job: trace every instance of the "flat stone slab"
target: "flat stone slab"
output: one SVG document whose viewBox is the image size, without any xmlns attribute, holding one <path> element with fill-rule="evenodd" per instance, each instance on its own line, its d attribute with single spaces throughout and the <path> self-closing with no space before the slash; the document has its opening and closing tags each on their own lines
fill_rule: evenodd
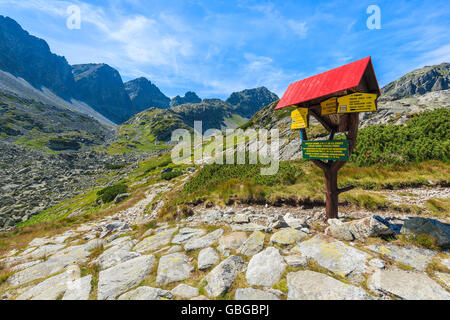
<svg viewBox="0 0 450 320">
<path fill-rule="evenodd" d="M 426 249 L 410 246 L 401 246 L 386 244 L 388 245 L 373 245 L 366 247 L 391 259 L 408 265 L 420 271 L 424 271 L 427 267 L 427 266 L 436 255 L 437 254 L 433 251 Z"/>
<path fill-rule="evenodd" d="M 179 230 L 178 234 L 176 234 L 172 240 L 173 245 L 174 244 L 184 244 L 190 240 L 196 238 L 203 236 L 206 232 L 205 230 L 201 229 L 196 229 L 187 227 Z"/>
<path fill-rule="evenodd" d="M 199 295 L 199 290 L 196 288 L 189 286 L 185 284 L 181 284 L 171 290 L 171 293 L 176 296 L 178 296 L 184 299 L 190 299 L 195 297 Z"/>
<path fill-rule="evenodd" d="M 72 286 L 75 280 L 79 279 L 80 274 L 80 270 L 78 266 L 71 266 L 66 269 L 66 271 L 60 274 L 47 279 L 26 291 L 17 298 L 17 300 L 56 300 L 60 295 L 64 294 L 67 289 Z"/>
<path fill-rule="evenodd" d="M 163 285 L 175 282 L 184 280 L 190 277 L 191 273 L 194 269 L 190 263 L 188 257 L 183 253 L 179 252 L 176 253 L 165 255 L 161 257 L 159 262 L 156 281 L 157 285 Z"/>
<path fill-rule="evenodd" d="M 368 279 L 368 285 L 370 289 L 376 292 L 393 295 L 399 298 L 409 300 L 450 300 L 450 294 L 438 284 L 427 276 L 426 274 L 417 272 L 411 272 L 400 270 L 378 270 Z"/>
<path fill-rule="evenodd" d="M 204 279 L 208 283 L 205 287 L 206 292 L 209 297 L 217 297 L 226 292 L 230 288 L 234 281 L 237 275 L 243 270 L 245 266 L 245 262 L 242 258 L 238 256 L 232 255 L 223 261 L 210 272 Z"/>
<path fill-rule="evenodd" d="M 216 242 L 218 238 L 222 236 L 223 232 L 223 229 L 218 229 L 202 237 L 189 240 L 184 246 L 185 250 L 186 251 L 190 251 L 199 249 L 211 246 L 212 245 Z"/>
<path fill-rule="evenodd" d="M 235 295 L 235 300 L 279 300 L 279 298 L 275 295 L 271 293 L 262 290 L 251 288 L 246 288 L 242 289 L 237 289 Z"/>
<path fill-rule="evenodd" d="M 118 247 L 117 246 L 108 249 L 105 251 L 96 259 L 92 262 L 99 264 L 101 270 L 107 269 L 114 266 L 118 264 L 135 258 L 141 256 L 141 253 L 133 252 L 129 251 L 128 246 Z"/>
<path fill-rule="evenodd" d="M 307 237 L 307 234 L 299 230 L 292 228 L 288 227 L 290 228 L 285 228 L 273 234 L 271 238 L 270 237 L 270 242 L 273 243 L 283 245 L 291 245 L 301 241 Z"/>
<path fill-rule="evenodd" d="M 63 300 L 88 300 L 92 288 L 91 283 L 92 279 L 92 275 L 89 275 L 82 278 L 76 280 L 70 283 L 62 299 Z"/>
<path fill-rule="evenodd" d="M 231 225 L 232 231 L 243 231 L 247 232 L 260 231 L 267 231 L 268 229 L 266 226 L 254 223 L 245 223 L 243 224 L 233 224 Z"/>
<path fill-rule="evenodd" d="M 117 300 L 167 300 L 172 299 L 172 295 L 169 291 L 158 288 L 155 288 L 146 286 L 142 286 L 121 295 Z"/>
<path fill-rule="evenodd" d="M 247 282 L 251 285 L 270 287 L 274 284 L 280 281 L 282 275 L 286 267 L 286 262 L 285 264 L 284 259 L 280 254 L 278 249 L 273 247 L 269 247 L 257 254 L 252 257 L 248 265 L 246 275 Z"/>
<path fill-rule="evenodd" d="M 231 249 L 235 250 L 239 248 L 247 239 L 247 234 L 244 232 L 232 232 L 231 234 L 225 235 L 219 238 L 219 245 L 223 250 L 227 249 Z"/>
<path fill-rule="evenodd" d="M 155 264 L 155 257 L 152 255 L 147 255 L 139 257 L 127 261 L 105 270 L 100 271 L 98 285 L 98 300 L 112 300 L 117 298 L 118 296 L 136 286 L 147 276 Z"/>
<path fill-rule="evenodd" d="M 220 260 L 219 256 L 216 251 L 212 248 L 208 247 L 208 248 L 203 249 L 199 252 L 198 259 L 198 269 L 200 270 L 204 270 L 209 268 L 213 266 L 219 262 Z"/>
<path fill-rule="evenodd" d="M 154 251 L 163 247 L 169 244 L 171 240 L 172 236 L 177 230 L 177 228 L 174 228 L 170 229 L 161 231 L 156 234 L 152 236 L 150 236 L 144 239 L 140 242 L 134 247 L 134 250 L 138 252 L 147 252 Z"/>
<path fill-rule="evenodd" d="M 302 256 L 298 255 L 289 255 L 284 257 L 286 263 L 290 266 L 295 268 L 302 267 L 306 267 L 308 264 L 308 262 L 306 258 Z"/>
<path fill-rule="evenodd" d="M 307 270 L 303 271 L 300 271 L 287 274 L 288 300 L 366 300 L 371 299 L 371 296 L 362 289 L 355 286 L 346 284 L 322 273 Z"/>
<path fill-rule="evenodd" d="M 315 236 L 314 238 L 297 244 L 293 250 L 300 253 L 304 257 L 313 259 L 323 267 L 339 275 L 344 277 L 352 273 L 363 273 L 367 270 L 366 262 L 370 256 L 369 254 L 349 246 L 340 241 L 324 236 Z"/>
<path fill-rule="evenodd" d="M 237 251 L 239 253 L 248 256 L 252 256 L 256 254 L 262 250 L 264 246 L 265 236 L 264 232 L 258 231 L 254 231 L 249 237 L 241 246 Z"/>
</svg>

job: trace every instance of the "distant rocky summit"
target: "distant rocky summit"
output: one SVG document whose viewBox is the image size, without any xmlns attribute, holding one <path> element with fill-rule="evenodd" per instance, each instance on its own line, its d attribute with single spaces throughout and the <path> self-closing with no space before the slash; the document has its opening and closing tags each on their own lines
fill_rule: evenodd
<svg viewBox="0 0 450 320">
<path fill-rule="evenodd" d="M 170 107 L 170 98 L 163 94 L 157 86 L 152 83 L 147 79 L 143 77 L 141 77 L 134 80 L 125 83 L 125 89 L 130 97 L 132 103 L 133 109 L 133 113 L 137 113 L 147 109 L 151 107 L 157 107 L 155 108 L 165 109 Z"/>
<path fill-rule="evenodd" d="M 71 66 L 75 81 L 75 96 L 81 100 L 86 102 L 93 106 L 97 111 L 113 121 L 119 124 L 127 120 L 133 115 L 132 110 L 132 103 L 126 91 L 120 75 L 118 71 L 106 64 L 82 64 Z"/>
<path fill-rule="evenodd" d="M 51 53 L 49 46 L 45 41 L 36 37 L 32 36 L 26 31 L 14 20 L 0 15 L 0 70 L 8 72 L 15 76 L 20 77 L 24 79 L 34 86 L 38 88 L 45 86 L 64 98 L 70 97 L 73 91 L 74 85 L 74 81 L 71 68 L 65 58 Z"/>
<path fill-rule="evenodd" d="M 418 94 L 422 95 L 428 92 L 445 90 L 450 88 L 450 63 L 441 63 L 443 64 L 432 66 L 428 66 L 415 70 L 388 84 L 382 90 L 382 100 L 394 100 Z"/>
<path fill-rule="evenodd" d="M 194 92 L 189 91 L 183 96 L 185 97 L 181 97 L 178 95 L 170 101 L 170 106 L 173 107 L 187 103 L 198 103 L 202 102 L 202 99 Z"/>
<path fill-rule="evenodd" d="M 225 101 L 233 106 L 234 106 L 235 112 L 241 116 L 246 118 L 250 118 L 257 112 L 266 106 L 280 98 L 275 94 L 270 91 L 265 87 L 261 87 L 253 89 L 247 89 L 239 92 L 235 92 L 230 95 L 230 97 Z"/>
</svg>

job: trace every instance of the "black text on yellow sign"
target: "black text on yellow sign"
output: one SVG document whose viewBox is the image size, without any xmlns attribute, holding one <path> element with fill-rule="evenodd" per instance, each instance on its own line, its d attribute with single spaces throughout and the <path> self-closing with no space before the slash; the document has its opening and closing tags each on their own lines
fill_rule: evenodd
<svg viewBox="0 0 450 320">
<path fill-rule="evenodd" d="M 337 99 L 338 103 L 337 113 L 342 113 L 361 112 L 376 111 L 376 103 L 375 103 L 377 96 L 376 94 L 360 93 L 356 93 L 344 96 Z"/>
<path fill-rule="evenodd" d="M 297 108 L 296 110 L 292 111 L 291 116 L 291 129 L 298 129 L 307 128 L 308 126 L 308 109 L 306 108 Z"/>
<path fill-rule="evenodd" d="M 323 140 L 319 141 L 302 141 L 302 154 L 304 159 L 318 159 L 325 160 L 344 161 L 348 161 L 349 155 L 348 144 L 348 140 Z"/>
<path fill-rule="evenodd" d="M 325 115 L 338 113 L 337 112 L 337 98 L 335 97 L 328 99 L 320 103 L 321 107 L 321 115 Z"/>
</svg>

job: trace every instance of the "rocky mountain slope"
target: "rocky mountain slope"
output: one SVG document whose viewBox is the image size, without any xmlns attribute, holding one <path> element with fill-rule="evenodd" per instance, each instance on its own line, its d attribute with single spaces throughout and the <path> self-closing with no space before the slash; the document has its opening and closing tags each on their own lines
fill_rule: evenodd
<svg viewBox="0 0 450 320">
<path fill-rule="evenodd" d="M 184 96 L 182 97 L 178 95 L 170 100 L 170 107 L 174 107 L 182 104 L 191 103 L 198 103 L 202 102 L 202 99 L 194 92 L 188 91 L 190 92 L 186 92 Z"/>
<path fill-rule="evenodd" d="M 443 64 L 432 66 L 427 66 L 413 71 L 390 83 L 383 88 L 382 89 L 382 100 L 394 100 L 418 94 L 422 95 L 428 92 L 446 90 L 450 88 L 450 63 L 441 63 Z"/>
<path fill-rule="evenodd" d="M 239 92 L 235 92 L 230 95 L 230 97 L 225 101 L 230 104 L 234 107 L 236 113 L 245 118 L 250 118 L 257 112 L 262 109 L 262 108 L 279 99 L 277 95 L 271 92 L 265 87 L 261 87 L 259 88 L 251 89 L 247 89 Z"/>
<path fill-rule="evenodd" d="M 95 110 L 116 123 L 119 124 L 127 120 L 133 115 L 132 104 L 129 96 L 126 91 L 119 72 L 113 68 L 105 64 L 84 64 L 71 66 L 75 81 L 75 89 L 74 93 L 77 98 L 93 106 Z"/>
<path fill-rule="evenodd" d="M 207 300 L 224 299 L 247 300 L 374 300 L 406 299 L 411 300 L 450 300 L 450 257 L 444 249 L 450 244 L 449 225 L 434 219 L 397 214 L 381 217 L 368 212 L 342 214 L 340 218 L 324 222 L 324 208 L 316 208 L 249 206 L 219 207 L 207 209 L 198 205 L 186 215 L 178 217 L 175 223 L 162 222 L 158 217 L 158 207 L 150 204 L 160 202 L 164 193 L 175 189 L 193 173 L 187 171 L 176 181 L 155 183 L 146 188 L 145 197 L 136 202 L 130 202 L 116 213 L 91 221 L 79 223 L 57 234 L 43 233 L 37 237 L 28 237 L 26 241 L 7 250 L 0 257 L 0 263 L 6 271 L 0 284 L 1 299 L 34 300 L 96 300 L 155 300 L 180 299 Z M 439 247 L 425 248 L 412 240 L 419 235 L 437 239 Z"/>
<path fill-rule="evenodd" d="M 21 77 L 36 87 L 39 88 L 43 86 L 48 88 L 61 97 L 68 98 L 72 95 L 74 86 L 74 81 L 71 68 L 64 57 L 61 57 L 51 53 L 50 48 L 44 40 L 32 36 L 20 27 L 18 23 L 8 17 L 0 16 L 0 70 L 6 71 L 18 77 Z"/>
<path fill-rule="evenodd" d="M 162 93 L 158 87 L 145 78 L 141 77 L 134 80 L 129 81 L 125 83 L 125 89 L 130 97 L 133 107 L 133 113 L 135 114 L 145 110 L 151 107 L 154 107 L 162 109 L 166 109 L 170 107 L 170 99 Z"/>
</svg>

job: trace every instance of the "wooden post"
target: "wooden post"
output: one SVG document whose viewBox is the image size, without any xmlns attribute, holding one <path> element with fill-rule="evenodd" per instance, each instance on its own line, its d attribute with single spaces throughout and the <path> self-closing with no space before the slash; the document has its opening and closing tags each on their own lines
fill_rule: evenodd
<svg viewBox="0 0 450 320">
<path fill-rule="evenodd" d="M 326 162 L 314 159 L 312 162 L 323 170 L 325 179 L 326 205 L 326 219 L 338 218 L 338 197 L 340 193 L 348 191 L 354 188 L 352 185 L 338 190 L 337 178 L 339 169 L 343 167 L 346 163 L 346 161 L 333 161 L 329 160 Z M 342 117 L 344 121 L 346 131 L 348 132 L 347 137 L 349 148 L 349 156 L 351 155 L 356 145 L 356 141 L 359 123 L 359 113 L 350 113 Z M 329 140 L 334 139 L 334 130 L 331 130 Z M 302 129 L 302 133 L 305 140 L 307 141 L 306 130 Z"/>
</svg>

